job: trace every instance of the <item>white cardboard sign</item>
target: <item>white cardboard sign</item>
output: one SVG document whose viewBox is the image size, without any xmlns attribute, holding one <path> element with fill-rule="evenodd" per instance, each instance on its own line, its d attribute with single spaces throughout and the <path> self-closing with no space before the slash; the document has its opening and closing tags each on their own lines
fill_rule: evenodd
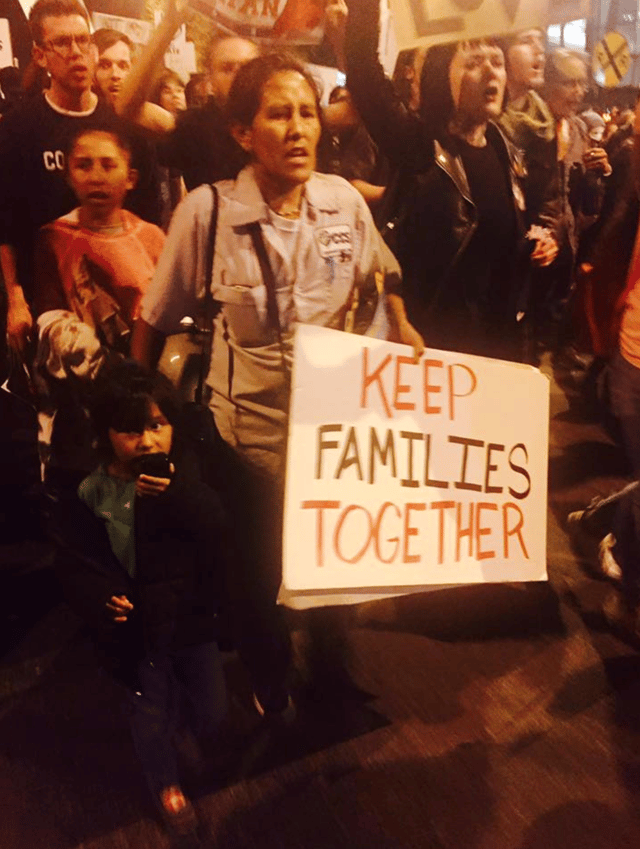
<svg viewBox="0 0 640 849">
<path fill-rule="evenodd" d="M 310 44 L 318 43 L 322 38 L 324 27 L 324 2 L 317 0 L 197 0 L 196 6 L 209 14 L 220 28 L 246 38 L 267 43 Z"/>
<path fill-rule="evenodd" d="M 12 46 L 10 34 L 9 21 L 6 19 L 0 18 L 0 69 L 9 66 L 13 66 L 13 61 Z"/>
<path fill-rule="evenodd" d="M 546 580 L 547 479 L 549 386 L 548 379 L 533 367 L 449 352 L 428 349 L 416 365 L 407 346 L 312 326 L 300 326 L 296 333 L 286 483 L 282 597 L 375 594 L 390 595 L 455 584 Z"/>
<path fill-rule="evenodd" d="M 399 49 L 430 44 L 472 39 L 511 33 L 535 27 L 547 27 L 549 0 L 390 0 L 393 24 Z"/>
</svg>

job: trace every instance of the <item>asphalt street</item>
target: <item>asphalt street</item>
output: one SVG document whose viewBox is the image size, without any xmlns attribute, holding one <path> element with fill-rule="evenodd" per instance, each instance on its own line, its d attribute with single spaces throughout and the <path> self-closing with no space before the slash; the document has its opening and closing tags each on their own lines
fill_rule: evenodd
<svg viewBox="0 0 640 849">
<path fill-rule="evenodd" d="M 570 407 L 564 390 L 552 381 L 548 532 L 548 583 L 472 586 L 359 605 L 349 612 L 346 646 L 351 684 L 340 689 L 298 686 L 299 720 L 287 729 L 263 725 L 252 707 L 246 678 L 233 651 L 225 655 L 230 694 L 229 717 L 216 762 L 202 773 L 183 740 L 186 779 L 201 820 L 200 845 L 247 849 L 611 849 L 640 846 L 640 661 L 636 648 L 611 632 L 601 614 L 602 603 L 617 589 L 588 571 L 595 545 L 566 535 L 566 513 L 598 494 L 607 494 L 626 480 L 622 456 L 601 426 Z M 0 680 L 0 846 L 10 849 L 143 849 L 178 845 L 157 821 L 132 751 L 117 686 L 99 670 L 88 637 L 46 573 L 47 546 L 34 542 L 2 546 L 6 593 L 1 623 L 4 647 Z M 290 616 L 300 683 L 305 680 L 307 624 L 301 614 Z"/>
</svg>

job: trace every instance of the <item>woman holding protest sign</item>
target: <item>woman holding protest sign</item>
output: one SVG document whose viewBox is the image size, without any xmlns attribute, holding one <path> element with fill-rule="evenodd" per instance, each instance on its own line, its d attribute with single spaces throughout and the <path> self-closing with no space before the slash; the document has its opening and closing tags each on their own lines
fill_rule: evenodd
<svg viewBox="0 0 640 849">
<path fill-rule="evenodd" d="M 387 230 L 403 270 L 408 314 L 433 347 L 516 360 L 523 356 L 518 325 L 526 306 L 525 280 L 530 263 L 544 265 L 553 260 L 556 245 L 545 234 L 533 235 L 528 247 L 523 226 L 524 197 L 519 182 L 523 172 L 517 153 L 494 123 L 502 111 L 506 80 L 504 55 L 496 40 L 489 38 L 434 46 L 428 49 L 422 69 L 420 115 L 404 109 L 377 60 L 377 23 L 364 0 L 349 0 L 349 15 L 346 27 L 347 84 L 372 138 L 401 174 L 395 196 L 385 200 L 389 207 Z M 346 11 L 344 0 L 333 0 L 329 10 L 337 40 Z"/>
<path fill-rule="evenodd" d="M 186 314 L 213 317 L 213 343 L 208 383 L 212 391 L 211 408 L 223 442 L 224 486 L 237 531 L 242 566 L 235 580 L 241 626 L 240 650 L 252 673 L 256 705 L 262 713 L 281 714 L 290 704 L 285 682 L 289 663 L 289 641 L 277 613 L 276 600 L 281 574 L 282 505 L 293 334 L 297 322 L 365 332 L 373 320 L 382 279 L 394 338 L 423 350 L 422 340 L 406 318 L 399 290 L 399 267 L 379 238 L 362 196 L 342 178 L 315 173 L 316 151 L 321 131 L 319 97 L 312 77 L 299 61 L 281 52 L 253 59 L 239 71 L 229 95 L 228 116 L 234 137 L 252 159 L 236 180 L 198 188 L 177 208 L 165 248 L 134 334 L 132 350 L 145 364 L 153 364 L 165 335 L 179 331 L 179 320 Z M 207 307 L 208 279 L 214 306 Z"/>
</svg>

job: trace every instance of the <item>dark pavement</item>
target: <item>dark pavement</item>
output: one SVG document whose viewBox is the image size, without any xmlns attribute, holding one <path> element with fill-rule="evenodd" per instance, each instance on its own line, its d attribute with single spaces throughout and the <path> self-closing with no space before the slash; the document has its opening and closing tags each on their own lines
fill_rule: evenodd
<svg viewBox="0 0 640 849">
<path fill-rule="evenodd" d="M 252 710 L 246 679 L 233 654 L 227 656 L 231 707 L 217 774 L 190 780 L 203 827 L 202 845 L 244 849 L 621 849 L 640 846 L 640 660 L 637 651 L 607 630 L 599 611 L 613 585 L 589 576 L 584 568 L 592 551 L 573 549 L 563 528 L 566 512 L 621 484 L 625 470 L 619 453 L 600 427 L 569 412 L 564 392 L 552 384 L 548 555 L 549 583 L 464 587 L 358 606 L 348 632 L 351 674 L 359 690 L 318 700 L 301 693 L 299 721 L 290 729 L 264 728 Z M 137 849 L 175 846 L 154 817 L 119 708 L 118 688 L 99 671 L 84 632 L 43 573 L 35 571 L 5 594 L 2 626 L 6 636 L 0 681 L 0 846 L 15 849 Z M 291 617 L 299 666 L 304 655 L 302 616 Z M 34 562 L 43 552 L 35 547 L 23 557 Z"/>
</svg>

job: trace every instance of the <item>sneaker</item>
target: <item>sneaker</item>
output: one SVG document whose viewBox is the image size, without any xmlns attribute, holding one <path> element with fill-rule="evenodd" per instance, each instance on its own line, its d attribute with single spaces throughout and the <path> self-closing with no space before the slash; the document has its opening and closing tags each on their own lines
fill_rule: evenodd
<svg viewBox="0 0 640 849">
<path fill-rule="evenodd" d="M 575 527 L 581 524 L 581 523 L 586 511 L 584 510 L 577 510 L 569 513 L 566 518 L 566 522 L 567 526 L 571 527 Z"/>
<path fill-rule="evenodd" d="M 598 558 L 600 569 L 605 576 L 614 581 L 620 581 L 622 578 L 622 571 L 620 566 L 613 555 L 612 549 L 616 543 L 615 537 L 612 533 L 608 533 L 601 541 L 598 550 Z"/>
<path fill-rule="evenodd" d="M 195 832 L 197 825 L 197 818 L 193 806 L 178 785 L 173 785 L 161 790 L 159 799 L 161 810 L 166 823 L 175 834 L 186 835 Z"/>
<path fill-rule="evenodd" d="M 295 705 L 290 694 L 285 691 L 280 699 L 261 700 L 255 691 L 253 694 L 253 702 L 256 709 L 260 716 L 267 720 L 275 721 L 284 725 L 290 725 L 295 721 L 297 713 Z"/>
</svg>

